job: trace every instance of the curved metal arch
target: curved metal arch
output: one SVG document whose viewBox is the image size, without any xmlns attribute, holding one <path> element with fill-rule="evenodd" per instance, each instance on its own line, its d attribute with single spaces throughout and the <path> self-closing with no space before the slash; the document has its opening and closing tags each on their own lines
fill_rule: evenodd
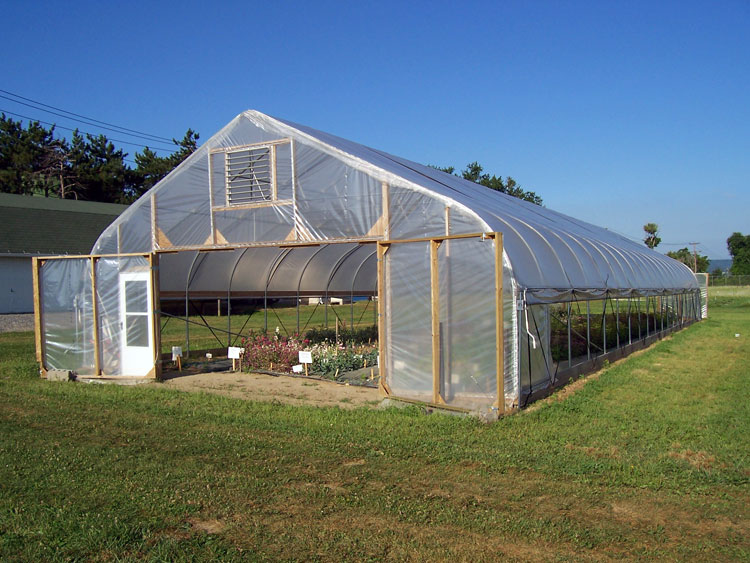
<svg viewBox="0 0 750 563">
<path fill-rule="evenodd" d="M 270 285 L 270 281 L 281 263 L 287 255 L 291 252 L 292 248 L 288 248 L 281 251 L 271 263 L 268 270 L 264 291 L 264 330 L 268 331 L 268 315 L 267 298 L 268 286 Z"/>
<path fill-rule="evenodd" d="M 247 251 L 250 249 L 246 247 L 240 254 L 234 264 L 230 275 L 227 292 L 227 328 L 228 346 L 231 346 L 232 337 L 231 328 L 231 290 L 232 286 L 233 278 L 235 274 L 237 267 Z"/>
<path fill-rule="evenodd" d="M 202 255 L 205 257 L 205 253 L 198 251 L 195 255 L 188 270 L 185 285 L 185 318 L 186 324 L 185 329 L 186 333 L 185 340 L 186 347 L 185 356 L 188 359 L 190 350 L 189 327 L 190 324 L 189 319 L 189 288 L 191 281 L 192 283 L 193 272 L 196 262 Z"/>
<path fill-rule="evenodd" d="M 302 269 L 299 275 L 297 287 L 296 300 L 296 313 L 297 333 L 300 334 L 300 323 L 299 300 L 299 296 L 301 284 L 302 279 L 308 267 L 314 258 L 322 251 L 330 245 L 321 245 L 308 259 Z"/>
<path fill-rule="evenodd" d="M 325 326 L 328 327 L 328 299 L 329 287 L 332 280 L 338 270 L 346 259 L 352 254 L 359 249 L 359 246 L 356 246 L 351 249 L 342 255 L 339 259 L 334 265 L 329 276 L 326 284 L 325 293 L 325 303 L 324 316 Z"/>
<path fill-rule="evenodd" d="M 354 305 L 353 307 L 354 288 L 356 284 L 356 280 L 362 268 L 372 257 L 376 255 L 377 251 L 375 250 L 363 259 L 360 264 L 355 271 L 352 280 L 350 292 L 351 313 L 350 326 L 353 331 L 354 329 Z"/>
</svg>

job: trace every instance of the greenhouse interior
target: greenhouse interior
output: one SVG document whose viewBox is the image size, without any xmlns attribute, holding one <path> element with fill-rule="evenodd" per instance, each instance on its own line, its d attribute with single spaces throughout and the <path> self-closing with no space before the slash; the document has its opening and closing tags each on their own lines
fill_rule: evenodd
<svg viewBox="0 0 750 563">
<path fill-rule="evenodd" d="M 34 261 L 36 347 L 42 374 L 60 370 L 91 378 L 159 378 L 169 355 L 167 330 L 179 334 L 181 353 L 187 357 L 245 342 L 250 326 L 264 333 L 301 338 L 309 329 L 344 331 L 367 327 L 377 354 L 379 388 L 386 398 L 460 411 L 499 414 L 520 408 L 574 377 L 630 352 L 706 316 L 705 278 L 699 279 L 687 266 L 615 233 L 432 168 L 316 130 L 250 110 L 240 114 L 122 214 L 102 234 L 88 256 L 39 258 Z M 196 335 L 210 331 L 209 342 Z"/>
</svg>

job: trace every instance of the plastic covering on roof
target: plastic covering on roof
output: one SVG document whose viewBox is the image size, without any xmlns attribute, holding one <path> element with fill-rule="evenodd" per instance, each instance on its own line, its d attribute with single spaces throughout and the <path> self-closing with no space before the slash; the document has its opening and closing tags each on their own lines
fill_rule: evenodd
<svg viewBox="0 0 750 563">
<path fill-rule="evenodd" d="M 95 254 L 126 253 L 175 248 L 217 248 L 222 246 L 289 241 L 357 240 L 367 238 L 399 239 L 488 231 L 503 232 L 505 253 L 514 281 L 530 303 L 610 296 L 651 295 L 694 289 L 697 281 L 686 266 L 610 231 L 506 195 L 454 176 L 329 134 L 249 110 L 239 115 L 119 218 L 102 235 L 91 252 Z M 232 167 L 249 145 L 255 148 L 248 158 L 256 158 L 255 146 L 268 147 L 269 182 L 274 184 L 273 192 L 263 193 L 263 179 L 258 180 L 258 195 L 243 195 L 243 204 L 236 204 L 231 195 L 238 176 L 232 176 Z M 310 272 L 319 271 L 324 279 L 339 261 L 321 252 L 306 265 Z M 384 213 L 383 184 L 388 184 L 388 210 Z"/>
</svg>

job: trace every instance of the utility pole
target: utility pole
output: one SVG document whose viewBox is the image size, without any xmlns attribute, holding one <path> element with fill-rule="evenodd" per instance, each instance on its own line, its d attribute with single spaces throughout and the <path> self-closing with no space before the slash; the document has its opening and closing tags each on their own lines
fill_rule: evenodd
<svg viewBox="0 0 750 563">
<path fill-rule="evenodd" d="M 699 242 L 689 242 L 688 244 L 692 245 L 693 247 L 694 261 L 694 267 L 693 269 L 694 273 L 697 273 L 697 253 L 696 246 L 701 243 Z"/>
</svg>

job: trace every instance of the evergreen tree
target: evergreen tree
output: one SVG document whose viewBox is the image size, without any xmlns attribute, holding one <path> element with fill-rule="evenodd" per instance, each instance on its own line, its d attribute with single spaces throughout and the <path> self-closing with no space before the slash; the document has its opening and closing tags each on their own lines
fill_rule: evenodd
<svg viewBox="0 0 750 563">
<path fill-rule="evenodd" d="M 167 157 L 160 157 L 147 147 L 141 152 L 134 155 L 137 167 L 134 171 L 135 179 L 134 190 L 128 195 L 132 200 L 136 199 L 151 188 L 168 174 L 197 149 L 197 141 L 200 135 L 189 128 L 181 141 L 173 139 L 174 143 L 181 148 Z"/>
<path fill-rule="evenodd" d="M 646 237 L 644 238 L 644 242 L 650 249 L 654 249 L 655 247 L 659 245 L 662 239 L 657 236 L 658 232 L 658 225 L 654 223 L 648 223 L 642 227 L 646 233 Z"/>
<path fill-rule="evenodd" d="M 543 202 L 542 198 L 532 191 L 527 191 L 521 188 L 512 177 L 508 176 L 505 180 L 500 176 L 491 175 L 487 173 L 483 173 L 483 167 L 476 161 L 468 164 L 461 174 L 464 179 L 474 182 L 489 188 L 530 202 L 541 206 Z M 432 167 L 450 174 L 454 174 L 455 167 L 440 167 L 434 166 Z"/>
</svg>

